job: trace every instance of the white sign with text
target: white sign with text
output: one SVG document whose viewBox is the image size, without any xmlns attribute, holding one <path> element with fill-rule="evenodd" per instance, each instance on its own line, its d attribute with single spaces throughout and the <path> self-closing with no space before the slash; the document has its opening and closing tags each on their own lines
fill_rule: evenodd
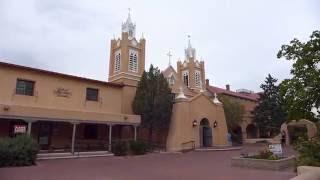
<svg viewBox="0 0 320 180">
<path fill-rule="evenodd" d="M 282 155 L 283 153 L 281 144 L 270 144 L 269 147 L 269 149 L 273 154 L 278 155 Z"/>
<path fill-rule="evenodd" d="M 14 132 L 15 134 L 20 133 L 25 133 L 27 128 L 25 125 L 14 125 Z"/>
</svg>

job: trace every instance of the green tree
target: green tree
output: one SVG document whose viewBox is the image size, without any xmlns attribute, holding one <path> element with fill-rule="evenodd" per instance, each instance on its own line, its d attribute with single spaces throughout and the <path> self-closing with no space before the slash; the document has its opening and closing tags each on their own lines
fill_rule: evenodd
<svg viewBox="0 0 320 180">
<path fill-rule="evenodd" d="M 226 119 L 229 133 L 232 133 L 232 130 L 236 128 L 241 124 L 243 117 L 244 113 L 244 109 L 243 105 L 227 96 L 223 95 L 222 95 L 218 97 L 221 101 L 223 105 Z"/>
<path fill-rule="evenodd" d="M 240 131 L 240 134 L 235 133 L 234 129 L 238 128 L 243 120 L 244 110 L 244 106 L 240 103 L 235 100 L 230 98 L 230 97 L 224 95 L 220 95 L 219 98 L 221 101 L 223 105 L 225 115 L 227 124 L 228 131 L 231 135 L 233 141 L 238 143 L 242 143 L 242 135 Z"/>
<path fill-rule="evenodd" d="M 295 150 L 299 152 L 299 157 L 298 155 L 297 162 L 298 166 L 316 166 L 320 167 L 320 133 L 319 131 L 320 129 L 318 129 L 318 133 L 316 136 L 309 140 L 310 139 L 300 137 L 297 142 L 294 146 Z"/>
<path fill-rule="evenodd" d="M 151 65 L 148 72 L 144 71 L 140 81 L 139 80 L 138 86 L 134 100 L 132 105 L 134 113 L 141 115 L 142 120 L 141 125 L 144 127 L 149 129 L 149 138 L 148 136 L 149 143 L 152 143 L 152 135 L 154 129 L 160 129 L 165 131 L 163 132 L 167 132 L 170 124 L 173 103 L 172 100 L 171 90 L 165 78 L 158 68 L 155 68 Z"/>
<path fill-rule="evenodd" d="M 307 42 L 301 42 L 297 39 L 292 40 L 289 45 L 282 45 L 281 49 L 276 56 L 279 58 L 285 58 L 285 59 L 293 62 L 293 65 L 291 71 L 292 78 L 284 80 L 281 84 L 280 92 L 284 99 L 285 110 L 288 114 L 288 119 L 297 119 L 306 118 L 315 121 L 320 120 L 320 115 L 319 117 L 320 109 L 320 31 L 314 31 Z"/>
<path fill-rule="evenodd" d="M 286 115 L 282 107 L 282 99 L 279 92 L 279 86 L 276 85 L 277 79 L 273 78 L 270 74 L 266 77 L 265 83 L 259 87 L 263 89 L 263 93 L 260 96 L 258 103 L 258 104 L 253 111 L 254 118 L 253 120 L 257 125 L 258 128 L 260 132 L 260 136 L 264 137 L 268 137 L 270 133 L 278 133 L 279 130 L 281 125 L 285 120 L 286 119 Z"/>
</svg>

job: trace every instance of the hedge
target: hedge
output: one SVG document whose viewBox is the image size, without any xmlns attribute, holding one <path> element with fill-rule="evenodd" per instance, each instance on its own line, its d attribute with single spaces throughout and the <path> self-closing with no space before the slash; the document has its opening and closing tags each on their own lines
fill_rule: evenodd
<svg viewBox="0 0 320 180">
<path fill-rule="evenodd" d="M 33 165 L 35 164 L 38 151 L 38 146 L 36 142 L 30 137 L 26 135 L 20 135 L 14 138 L 1 138 L 0 141 L 0 167 L 15 166 L 28 166 Z"/>
<path fill-rule="evenodd" d="M 131 152 L 135 155 L 142 155 L 147 153 L 149 149 L 150 149 L 148 144 L 143 141 L 130 141 L 129 143 Z"/>
<path fill-rule="evenodd" d="M 115 141 L 112 146 L 112 154 L 113 152 L 115 156 L 125 156 L 130 154 L 133 155 L 142 155 L 147 153 L 149 149 L 149 148 L 148 144 L 142 141 L 137 141 L 131 140 L 133 141 Z"/>
</svg>

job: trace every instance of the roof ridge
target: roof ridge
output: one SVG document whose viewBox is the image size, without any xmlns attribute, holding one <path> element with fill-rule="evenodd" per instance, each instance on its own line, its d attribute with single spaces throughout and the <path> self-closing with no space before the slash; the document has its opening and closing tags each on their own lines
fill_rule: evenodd
<svg viewBox="0 0 320 180">
<path fill-rule="evenodd" d="M 4 62 L 0 61 L 0 66 L 5 66 L 9 67 L 16 68 L 33 71 L 41 73 L 43 73 L 57 76 L 61 76 L 63 77 L 76 79 L 80 80 L 89 81 L 97 83 L 100 83 L 115 87 L 121 87 L 125 86 L 122 84 L 111 82 L 98 80 L 84 77 L 73 75 L 48 70 L 37 68 L 21 65 L 11 63 L 7 62 Z"/>
<path fill-rule="evenodd" d="M 236 97 L 244 99 L 246 99 L 254 101 L 258 101 L 258 96 L 260 96 L 256 93 L 248 94 L 249 95 L 244 94 L 234 91 L 228 90 L 215 86 L 210 85 L 206 88 L 212 93 L 220 93 Z"/>
</svg>

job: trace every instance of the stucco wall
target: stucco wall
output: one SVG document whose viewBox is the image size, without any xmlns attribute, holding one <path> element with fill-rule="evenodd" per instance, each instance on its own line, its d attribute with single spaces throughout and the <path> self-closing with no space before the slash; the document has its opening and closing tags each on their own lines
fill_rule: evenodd
<svg viewBox="0 0 320 180">
<path fill-rule="evenodd" d="M 196 138 L 196 147 L 200 147 L 200 139 L 199 135 L 200 122 L 203 118 L 207 118 L 209 120 L 210 126 L 212 130 L 213 140 L 212 144 L 215 145 L 226 145 L 227 143 L 227 127 L 224 113 L 223 106 L 214 104 L 211 100 L 203 95 L 201 95 L 196 97 L 191 101 L 190 106 L 190 113 L 189 117 L 190 117 L 189 125 L 191 126 L 193 120 L 197 120 L 198 124 L 196 128 L 195 136 Z M 213 125 L 216 120 L 217 124 L 217 127 L 213 127 Z"/>
<path fill-rule="evenodd" d="M 189 100 L 184 99 L 176 101 L 173 107 L 173 110 L 171 122 L 167 140 L 167 151 L 178 151 L 183 149 L 183 144 L 188 143 L 185 145 L 192 146 L 192 140 L 195 144 L 195 147 L 200 147 L 200 121 L 204 118 L 208 119 L 213 134 L 212 143 L 213 146 L 222 146 L 227 145 L 227 128 L 223 108 L 221 105 L 217 105 L 213 103 L 210 99 L 202 94 L 201 94 Z M 193 127 L 193 121 L 196 120 L 198 125 Z M 218 122 L 217 123 L 217 127 L 213 128 L 214 121 Z"/>
<path fill-rule="evenodd" d="M 82 110 L 104 112 L 121 113 L 122 109 L 121 103 L 122 99 L 122 88 L 108 86 L 100 83 L 97 83 L 75 79 L 67 78 L 45 74 L 27 70 L 10 68 L 6 67 L 1 67 L 0 72 L 0 77 L 5 77 L 0 79 L 1 88 L 0 97 L 0 102 L 4 104 L 14 104 L 26 106 L 40 107 L 44 107 L 73 110 Z M 16 82 L 18 78 L 22 79 L 35 81 L 34 96 L 28 96 L 15 94 Z M 86 89 L 87 87 L 99 89 L 99 101 L 86 101 Z M 53 92 L 58 88 L 62 88 L 66 89 L 71 93 L 70 97 L 59 97 Z"/>
</svg>

